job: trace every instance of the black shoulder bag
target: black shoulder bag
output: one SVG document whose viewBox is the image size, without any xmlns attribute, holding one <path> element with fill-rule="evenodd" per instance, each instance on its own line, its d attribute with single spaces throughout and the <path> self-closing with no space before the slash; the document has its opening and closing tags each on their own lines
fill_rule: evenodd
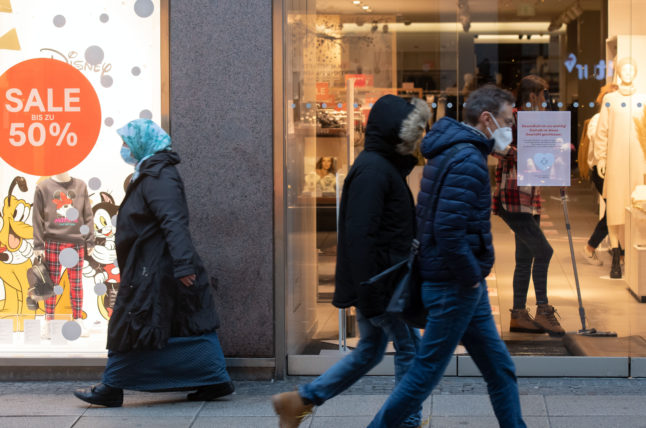
<svg viewBox="0 0 646 428">
<path fill-rule="evenodd" d="M 390 289 L 394 290 L 385 312 L 401 318 L 412 327 L 419 328 L 425 328 L 427 311 L 424 307 L 421 297 L 421 279 L 419 272 L 417 257 L 419 250 L 422 231 L 419 227 L 416 233 L 417 238 L 412 241 L 409 256 L 401 261 L 366 281 L 361 282 L 361 286 L 373 286 L 378 283 L 396 281 Z M 445 160 L 438 168 L 437 178 L 430 193 L 431 200 L 429 204 L 431 216 L 434 215 L 439 195 L 439 189 L 445 178 L 450 164 L 449 160 L 460 150 L 472 144 L 466 143 L 459 143 L 446 150 Z M 421 214 L 422 219 L 427 218 L 426 213 Z M 431 237 L 431 244 L 434 238 Z"/>
</svg>

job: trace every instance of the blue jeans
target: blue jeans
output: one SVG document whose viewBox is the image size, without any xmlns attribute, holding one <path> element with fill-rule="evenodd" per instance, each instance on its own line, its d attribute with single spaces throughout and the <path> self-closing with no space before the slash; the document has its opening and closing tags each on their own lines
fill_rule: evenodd
<svg viewBox="0 0 646 428">
<path fill-rule="evenodd" d="M 388 341 L 392 339 L 396 350 L 395 359 L 395 378 L 396 384 L 403 378 L 413 361 L 419 341 L 419 333 L 400 319 L 384 314 L 367 319 L 357 309 L 357 317 L 360 333 L 360 338 L 357 348 L 312 382 L 299 388 L 299 394 L 305 399 L 317 405 L 321 405 L 327 400 L 341 393 L 353 384 L 378 364 L 383 358 Z M 404 418 L 399 422 L 401 427 L 416 427 L 420 425 L 422 402 L 410 410 L 408 419 Z"/>
<path fill-rule="evenodd" d="M 490 397 L 496 416 L 501 427 L 527 427 L 522 419 L 514 366 L 507 349 L 496 329 L 492 314 L 484 279 L 477 288 L 461 287 L 454 284 L 437 284 L 425 282 L 422 287 L 422 299 L 428 311 L 427 322 L 417 355 L 407 374 L 401 381 L 370 424 L 369 428 L 386 428 L 395 427 L 409 415 L 416 411 L 440 380 L 451 358 L 456 347 L 461 340 L 486 380 Z"/>
</svg>

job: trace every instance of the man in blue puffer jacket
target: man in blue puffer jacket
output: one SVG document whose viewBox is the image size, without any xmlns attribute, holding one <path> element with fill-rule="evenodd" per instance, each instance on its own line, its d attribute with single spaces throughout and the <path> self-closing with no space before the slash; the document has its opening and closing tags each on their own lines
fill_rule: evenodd
<svg viewBox="0 0 646 428">
<path fill-rule="evenodd" d="M 513 96 L 508 92 L 489 85 L 473 92 L 469 97 L 464 111 L 466 123 L 461 123 L 449 118 L 440 119 L 423 140 L 422 153 L 429 160 L 424 172 L 418 200 L 417 215 L 418 227 L 421 232 L 419 262 L 422 280 L 422 300 L 428 312 L 425 332 L 413 364 L 369 426 L 373 428 L 396 427 L 424 401 L 441 378 L 458 343 L 462 341 L 485 378 L 495 414 L 501 427 L 526 427 L 522 419 L 514 366 L 507 349 L 498 333 L 493 319 L 485 280 L 494 262 L 490 222 L 491 192 L 486 159 L 494 147 L 498 149 L 512 142 L 511 127 L 513 123 Z"/>
</svg>

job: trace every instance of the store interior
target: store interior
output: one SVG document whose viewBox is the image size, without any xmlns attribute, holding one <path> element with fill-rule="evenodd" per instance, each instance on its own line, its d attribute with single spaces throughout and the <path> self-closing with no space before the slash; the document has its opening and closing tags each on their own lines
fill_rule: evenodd
<svg viewBox="0 0 646 428">
<path fill-rule="evenodd" d="M 601 109 L 595 101 L 602 85 L 616 81 L 613 64 L 630 55 L 642 69 L 636 50 L 646 38 L 634 23 L 645 7 L 626 0 L 609 8 L 608 1 L 461 1 L 451 2 L 321 0 L 296 2 L 288 29 L 286 49 L 302 49 L 303 57 L 292 56 L 288 62 L 293 80 L 286 94 L 288 115 L 297 131 L 288 135 L 288 156 L 294 156 L 298 165 L 287 174 L 291 188 L 310 197 L 300 214 L 315 218 L 307 227 L 305 221 L 288 230 L 293 246 L 316 254 L 301 265 L 304 270 L 316 266 L 316 279 L 293 284 L 288 274 L 288 352 L 292 354 L 318 354 L 323 350 L 352 348 L 358 339 L 353 309 L 341 313 L 332 304 L 336 250 L 336 216 L 344 175 L 362 148 L 365 126 L 372 104 L 382 95 L 389 94 L 426 99 L 433 113 L 429 126 L 444 115 L 461 121 L 462 104 L 472 90 L 489 83 L 514 92 L 521 77 L 531 74 L 539 75 L 549 83 L 549 108 L 571 113 L 571 143 L 578 148 L 586 121 Z M 548 295 L 566 331 L 575 333 L 584 327 L 617 333 L 619 338 L 632 337 L 620 353 L 624 355 L 641 355 L 646 329 L 643 292 L 646 261 L 643 257 L 640 212 L 634 208 L 628 214 L 620 239 L 626 249 L 621 278 L 610 278 L 612 241 L 606 237 L 596 251 L 602 266 L 589 264 L 581 254 L 605 207 L 591 181 L 581 178 L 576 150 L 572 152 L 571 180 L 566 199 L 576 265 L 572 260 L 561 195 L 558 187 L 544 187 L 541 226 L 554 251 L 548 274 Z M 492 310 L 500 333 L 513 355 L 574 355 L 561 338 L 509 331 L 515 253 L 514 234 L 498 216 L 492 216 L 496 263 L 488 281 Z M 422 160 L 408 179 L 413 195 L 418 191 Z M 313 30 L 316 38 L 299 38 L 299 23 Z M 585 320 L 581 316 L 573 266 L 577 272 Z M 634 172 L 646 163 L 645 152 L 630 152 L 639 162 Z M 533 287 L 530 283 L 528 307 L 535 306 Z M 307 149 L 299 145 L 298 129 L 307 140 Z M 489 165 L 492 173 L 498 161 L 490 156 Z M 293 263 L 291 272 L 295 274 L 300 265 Z"/>
</svg>

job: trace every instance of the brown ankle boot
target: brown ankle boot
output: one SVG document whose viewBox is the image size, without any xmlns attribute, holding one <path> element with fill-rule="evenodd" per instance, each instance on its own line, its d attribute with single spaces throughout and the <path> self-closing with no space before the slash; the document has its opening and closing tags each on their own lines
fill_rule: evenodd
<svg viewBox="0 0 646 428">
<path fill-rule="evenodd" d="M 530 315 L 527 309 L 511 309 L 510 331 L 513 332 L 540 333 L 545 333 L 545 330 L 535 323 L 534 319 Z"/>
<path fill-rule="evenodd" d="M 551 305 L 547 304 L 541 304 L 537 306 L 536 316 L 533 320 L 544 329 L 550 336 L 554 336 L 558 337 L 562 336 L 566 333 L 556 318 L 557 313 L 555 308 Z"/>
<path fill-rule="evenodd" d="M 282 428 L 297 428 L 304 418 L 312 413 L 313 404 L 305 404 L 298 391 L 291 391 L 272 396 L 272 402 L 276 413 L 279 417 L 280 421 L 278 425 Z"/>
</svg>

